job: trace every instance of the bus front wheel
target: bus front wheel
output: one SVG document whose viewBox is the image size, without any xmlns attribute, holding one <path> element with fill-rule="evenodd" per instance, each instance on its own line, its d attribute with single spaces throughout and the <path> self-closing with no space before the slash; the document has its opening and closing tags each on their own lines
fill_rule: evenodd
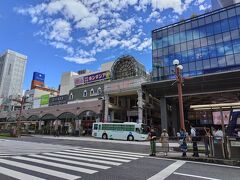
<svg viewBox="0 0 240 180">
<path fill-rule="evenodd" d="M 134 141 L 134 137 L 131 135 L 130 134 L 127 138 L 128 141 Z"/>
<path fill-rule="evenodd" d="M 106 133 L 105 133 L 102 135 L 102 139 L 108 139 L 108 137 Z"/>
</svg>

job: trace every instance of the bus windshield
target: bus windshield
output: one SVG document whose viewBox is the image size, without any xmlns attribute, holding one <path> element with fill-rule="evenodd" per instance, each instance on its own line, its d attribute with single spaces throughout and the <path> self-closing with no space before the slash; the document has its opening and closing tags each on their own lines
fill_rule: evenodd
<svg viewBox="0 0 240 180">
<path fill-rule="evenodd" d="M 148 134 L 149 132 L 149 127 L 146 125 L 142 124 L 141 129 L 141 134 Z"/>
</svg>

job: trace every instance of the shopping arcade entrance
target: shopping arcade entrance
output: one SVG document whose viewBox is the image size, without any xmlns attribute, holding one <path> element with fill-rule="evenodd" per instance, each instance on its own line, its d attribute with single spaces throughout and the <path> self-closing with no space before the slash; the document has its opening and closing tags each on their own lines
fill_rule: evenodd
<svg viewBox="0 0 240 180">
<path fill-rule="evenodd" d="M 217 73 L 199 76 L 191 78 L 186 78 L 184 81 L 183 91 L 184 109 L 185 119 L 189 118 L 188 115 L 191 111 L 190 109 L 190 105 L 204 104 L 225 103 L 232 103 L 240 101 L 240 71 L 233 71 L 231 72 Z M 146 83 L 143 85 L 143 89 L 149 93 L 154 97 L 158 98 L 161 102 L 161 127 L 173 131 L 172 134 L 175 134 L 178 129 L 179 131 L 179 124 L 178 101 L 178 97 L 177 86 L 174 80 L 166 80 L 166 81 Z M 191 118 L 196 120 L 196 116 L 191 116 Z"/>
</svg>

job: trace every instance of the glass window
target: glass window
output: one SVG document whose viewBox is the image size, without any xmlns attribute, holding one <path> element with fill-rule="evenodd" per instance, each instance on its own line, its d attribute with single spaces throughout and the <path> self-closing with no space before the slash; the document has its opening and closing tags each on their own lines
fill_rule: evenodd
<svg viewBox="0 0 240 180">
<path fill-rule="evenodd" d="M 196 63 L 194 62 L 190 62 L 189 65 L 189 71 L 195 71 L 196 69 Z"/>
<path fill-rule="evenodd" d="M 175 53 L 174 55 L 174 59 L 180 59 L 178 60 L 182 59 L 182 53 Z"/>
<path fill-rule="evenodd" d="M 198 26 L 198 22 L 199 21 L 195 20 L 191 22 L 192 24 L 192 28 L 197 28 Z"/>
<path fill-rule="evenodd" d="M 181 43 L 181 51 L 186 51 L 187 50 L 187 46 L 186 43 Z"/>
<path fill-rule="evenodd" d="M 174 44 L 174 40 L 173 35 L 169 35 L 171 36 L 168 36 L 168 40 L 170 45 L 173 45 Z"/>
<path fill-rule="evenodd" d="M 189 62 L 195 61 L 195 57 L 194 52 L 193 50 L 188 50 L 187 54 Z M 186 56 L 186 58 L 187 58 L 187 57 Z"/>
<path fill-rule="evenodd" d="M 178 25 L 174 27 L 173 26 L 174 32 L 174 33 L 178 33 L 179 31 L 179 26 Z"/>
<path fill-rule="evenodd" d="M 236 14 L 239 15 L 240 15 L 240 6 L 236 8 Z"/>
<path fill-rule="evenodd" d="M 183 72 L 188 72 L 189 70 L 188 63 L 184 64 L 182 64 L 183 66 Z"/>
<path fill-rule="evenodd" d="M 218 63 L 217 58 L 214 58 L 210 60 L 211 66 L 211 68 L 215 68 L 218 67 Z"/>
<path fill-rule="evenodd" d="M 216 43 L 220 43 L 223 42 L 222 34 L 218 34 L 216 35 L 215 36 L 215 41 Z"/>
<path fill-rule="evenodd" d="M 188 30 L 192 29 L 191 24 L 191 22 L 187 22 L 185 25 L 187 31 Z"/>
<path fill-rule="evenodd" d="M 233 30 L 238 28 L 238 24 L 237 17 L 233 17 L 229 19 L 229 22 L 230 30 Z"/>
<path fill-rule="evenodd" d="M 174 53 L 174 46 L 169 46 L 169 53 Z"/>
<path fill-rule="evenodd" d="M 238 23 L 239 29 L 240 27 L 240 14 L 238 17 L 237 15 Z"/>
<path fill-rule="evenodd" d="M 240 37 L 240 35 L 239 30 L 235 30 L 231 31 L 231 38 L 232 40 L 237 39 Z"/>
<path fill-rule="evenodd" d="M 188 49 L 193 49 L 193 41 L 188 41 L 187 44 L 187 49 L 190 50 Z"/>
<path fill-rule="evenodd" d="M 232 40 L 231 39 L 231 37 L 230 32 L 225 32 L 227 33 L 223 33 L 223 40 L 224 42 Z"/>
<path fill-rule="evenodd" d="M 86 97 L 87 95 L 87 90 L 84 90 L 83 95 L 83 97 Z"/>
<path fill-rule="evenodd" d="M 182 54 L 182 60 L 181 58 L 182 62 L 183 63 L 189 62 L 188 61 L 188 55 L 187 51 L 183 51 Z M 189 56 L 189 58 L 190 58 L 190 57 Z"/>
<path fill-rule="evenodd" d="M 194 41 L 194 46 L 195 48 L 199 48 L 201 45 L 201 43 L 199 39 L 195 40 Z"/>
<path fill-rule="evenodd" d="M 169 67 L 163 67 L 164 75 L 169 75 Z"/>
<path fill-rule="evenodd" d="M 197 61 L 201 59 L 202 59 L 202 57 L 201 48 L 197 48 L 194 50 L 195 54 L 195 58 Z"/>
<path fill-rule="evenodd" d="M 198 29 L 194 29 L 196 30 L 193 30 L 193 39 L 199 39 L 200 35 L 199 37 L 199 33 Z"/>
<path fill-rule="evenodd" d="M 212 24 L 208 25 L 206 28 L 207 36 L 210 36 L 214 34 L 214 30 L 213 29 Z"/>
<path fill-rule="evenodd" d="M 169 59 L 166 55 L 164 58 L 164 66 L 169 66 Z"/>
<path fill-rule="evenodd" d="M 157 38 L 162 38 L 162 31 L 158 31 L 157 34 Z"/>
<path fill-rule="evenodd" d="M 173 28 L 169 28 L 168 31 L 168 35 L 172 35 L 173 33 Z"/>
<path fill-rule="evenodd" d="M 203 68 L 205 69 L 209 69 L 210 67 L 210 63 L 209 59 L 205 60 L 203 62 Z"/>
<path fill-rule="evenodd" d="M 181 24 L 180 27 L 180 31 L 185 31 L 186 27 L 185 29 L 185 24 Z"/>
<path fill-rule="evenodd" d="M 157 39 L 157 33 L 155 32 L 152 33 L 152 38 L 153 40 Z"/>
<path fill-rule="evenodd" d="M 217 56 L 219 57 L 220 56 L 224 56 L 225 52 L 224 54 L 224 48 L 223 43 L 220 43 L 216 45 L 217 51 Z"/>
<path fill-rule="evenodd" d="M 220 11 L 220 19 L 222 20 L 227 18 L 227 12 L 226 11 L 222 11 L 221 13 Z"/>
<path fill-rule="evenodd" d="M 215 45 L 210 45 L 212 46 L 208 46 L 209 52 L 210 59 L 211 58 L 215 58 L 217 55 L 217 51 Z"/>
<path fill-rule="evenodd" d="M 209 36 L 208 38 L 207 36 L 208 45 L 216 44 L 215 43 L 215 41 L 214 36 Z"/>
<path fill-rule="evenodd" d="M 234 56 L 232 55 L 228 55 L 227 57 L 226 55 L 226 60 L 227 66 L 230 66 L 235 65 Z"/>
<path fill-rule="evenodd" d="M 239 65 L 240 65 L 240 54 L 236 54 L 234 55 L 235 59 L 235 63 Z"/>
<path fill-rule="evenodd" d="M 229 24 L 227 19 L 221 21 L 221 26 L 222 32 L 230 31 L 229 30 Z"/>
<path fill-rule="evenodd" d="M 167 34 L 167 29 L 164 29 L 162 32 L 162 36 L 165 37 L 169 34 Z"/>
<path fill-rule="evenodd" d="M 206 30 L 206 26 L 202 26 L 204 27 L 200 27 L 199 30 L 199 36 L 200 38 L 208 36 L 207 35 Z"/>
<path fill-rule="evenodd" d="M 165 38 L 162 38 L 162 47 L 164 47 L 168 46 L 168 41 L 167 37 L 163 37 Z"/>
<path fill-rule="evenodd" d="M 226 12 L 228 13 L 228 17 L 232 17 L 236 15 L 235 8 L 231 9 L 230 9 Z"/>
<path fill-rule="evenodd" d="M 216 22 L 220 20 L 219 13 L 215 13 L 217 14 L 212 15 L 212 18 L 213 22 Z"/>
<path fill-rule="evenodd" d="M 193 30 L 188 30 L 190 31 L 186 31 L 187 42 L 188 41 L 189 41 L 193 40 L 192 31 Z"/>
<path fill-rule="evenodd" d="M 202 61 L 196 61 L 196 70 L 202 70 L 203 69 L 203 65 Z"/>
<path fill-rule="evenodd" d="M 179 44 L 180 42 L 180 40 L 179 33 L 175 33 L 177 34 L 174 34 L 174 42 L 175 44 Z"/>
<path fill-rule="evenodd" d="M 169 54 L 168 49 L 168 47 L 167 47 L 163 49 L 163 53 L 164 55 L 168 55 Z"/>
<path fill-rule="evenodd" d="M 236 40 L 233 42 L 233 47 L 234 53 L 240 53 L 240 39 Z"/>
<path fill-rule="evenodd" d="M 198 22 L 199 26 L 201 26 L 205 25 L 205 19 L 203 18 L 199 19 L 198 18 Z"/>
<path fill-rule="evenodd" d="M 232 43 L 230 42 L 225 42 L 224 45 L 225 54 L 228 55 L 233 54 L 233 50 Z"/>
<path fill-rule="evenodd" d="M 218 63 L 219 67 L 225 67 L 226 65 L 226 63 L 225 56 L 221 57 L 218 58 Z"/>
<path fill-rule="evenodd" d="M 219 22 L 215 22 L 213 26 L 214 26 L 214 33 L 217 34 L 221 33 L 221 23 Z"/>
<path fill-rule="evenodd" d="M 180 38 L 180 42 L 186 42 L 186 37 L 185 32 L 182 32 L 179 34 Z"/>
<path fill-rule="evenodd" d="M 208 47 L 202 47 L 202 59 L 208 59 L 209 58 L 208 51 Z"/>
<path fill-rule="evenodd" d="M 209 16 L 205 17 L 205 20 L 206 24 L 212 23 L 212 16 Z"/>
<path fill-rule="evenodd" d="M 157 51 L 158 57 L 163 56 L 163 49 L 158 49 Z"/>
<path fill-rule="evenodd" d="M 175 45 L 175 49 L 174 47 L 175 51 L 176 52 L 180 52 L 180 44 Z"/>
<path fill-rule="evenodd" d="M 201 46 L 207 46 L 207 38 L 201 38 L 200 42 L 201 40 Z"/>
</svg>

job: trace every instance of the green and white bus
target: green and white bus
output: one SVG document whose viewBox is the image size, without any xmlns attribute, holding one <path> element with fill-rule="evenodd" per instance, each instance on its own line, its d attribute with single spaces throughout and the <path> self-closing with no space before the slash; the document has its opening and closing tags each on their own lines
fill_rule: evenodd
<svg viewBox="0 0 240 180">
<path fill-rule="evenodd" d="M 147 130 L 147 126 L 141 123 L 127 122 L 123 123 L 94 123 L 93 125 L 92 132 L 92 136 L 97 138 L 108 139 L 126 140 L 131 141 L 138 140 L 136 141 L 147 140 L 148 136 Z"/>
</svg>

